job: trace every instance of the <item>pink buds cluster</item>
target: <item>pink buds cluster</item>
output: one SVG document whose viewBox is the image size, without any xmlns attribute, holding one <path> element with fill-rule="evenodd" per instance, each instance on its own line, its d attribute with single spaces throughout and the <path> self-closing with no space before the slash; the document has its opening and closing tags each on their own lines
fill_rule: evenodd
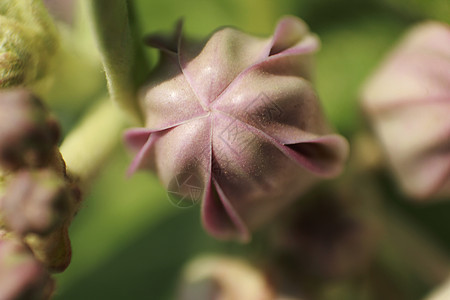
<svg viewBox="0 0 450 300">
<path fill-rule="evenodd" d="M 57 146 L 60 135 L 59 126 L 55 119 L 47 110 L 42 102 L 28 91 L 23 89 L 0 90 L 0 178 L 2 182 L 0 198 L 0 229 L 3 238 L 9 235 L 13 240 L 0 241 L 0 268 L 0 299 L 21 299 L 18 294 L 30 290 L 33 294 L 27 296 L 42 299 L 39 288 L 47 286 L 43 280 L 49 276 L 48 272 L 63 271 L 68 265 L 71 258 L 71 251 L 67 228 L 77 207 L 78 197 L 74 185 L 66 174 L 65 165 Z M 9 291 L 16 291 L 13 297 L 1 298 L 2 276 L 9 276 L 12 283 L 21 286 Z M 8 260 L 13 261 L 15 256 L 26 257 L 23 265 L 8 267 Z"/>
</svg>

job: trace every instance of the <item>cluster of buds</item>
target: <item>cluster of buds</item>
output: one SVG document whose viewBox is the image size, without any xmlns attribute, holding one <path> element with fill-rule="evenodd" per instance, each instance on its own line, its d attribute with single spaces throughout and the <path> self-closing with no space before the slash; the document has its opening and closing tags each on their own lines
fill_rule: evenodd
<svg viewBox="0 0 450 300">
<path fill-rule="evenodd" d="M 15 281 L 22 286 L 17 291 L 28 290 L 28 286 L 39 285 L 43 273 L 62 271 L 68 266 L 71 256 L 71 250 L 68 235 L 68 226 L 76 209 L 78 200 L 78 192 L 75 186 L 66 174 L 65 164 L 58 149 L 57 143 L 60 137 L 60 132 L 58 124 L 39 99 L 26 90 L 18 88 L 0 91 L 0 114 L 2 122 L 0 124 L 0 168 L 2 181 L 0 203 L 0 229 L 3 233 L 3 237 L 10 236 L 8 240 L 0 242 L 0 264 L 7 264 L 9 260 L 14 260 L 15 255 L 27 257 L 26 266 L 17 265 L 17 276 L 21 276 L 20 270 L 28 268 L 35 271 L 24 271 L 22 281 Z M 2 272 L 9 272 L 7 267 Z M 36 291 L 31 286 L 29 291 Z M 24 278 L 33 275 L 35 278 Z M 5 275 L 1 273 L 0 277 Z"/>
</svg>

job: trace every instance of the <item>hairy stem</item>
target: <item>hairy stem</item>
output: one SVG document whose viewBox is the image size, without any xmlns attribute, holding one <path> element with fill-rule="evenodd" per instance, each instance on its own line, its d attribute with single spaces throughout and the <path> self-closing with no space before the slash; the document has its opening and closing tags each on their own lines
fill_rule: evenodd
<svg viewBox="0 0 450 300">
<path fill-rule="evenodd" d="M 136 69 L 139 63 L 144 64 L 137 55 L 139 53 L 136 49 L 129 23 L 127 0 L 87 0 L 89 4 L 91 18 L 107 79 L 109 91 L 112 98 L 118 105 L 125 112 L 136 122 L 142 122 L 142 117 L 136 99 L 136 91 L 139 84 L 136 79 Z"/>
</svg>

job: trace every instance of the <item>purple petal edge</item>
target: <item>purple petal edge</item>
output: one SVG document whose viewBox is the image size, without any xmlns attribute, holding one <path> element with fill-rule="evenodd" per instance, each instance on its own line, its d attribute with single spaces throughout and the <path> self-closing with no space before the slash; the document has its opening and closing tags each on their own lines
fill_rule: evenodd
<svg viewBox="0 0 450 300">
<path fill-rule="evenodd" d="M 218 183 L 214 180 L 210 178 L 205 191 L 204 199 L 202 201 L 202 222 L 206 230 L 213 236 L 220 239 L 229 239 L 233 238 L 237 230 L 238 238 L 241 242 L 249 242 L 251 238 L 247 227 L 232 206 Z M 225 214 L 220 217 L 225 217 L 235 228 L 230 231 L 226 231 L 223 226 L 222 229 L 217 221 L 219 217 L 211 211 L 221 211 Z M 212 184 L 213 184 L 216 192 L 219 199 L 214 199 Z M 220 209 L 214 201 L 218 200 L 222 206 Z"/>
</svg>

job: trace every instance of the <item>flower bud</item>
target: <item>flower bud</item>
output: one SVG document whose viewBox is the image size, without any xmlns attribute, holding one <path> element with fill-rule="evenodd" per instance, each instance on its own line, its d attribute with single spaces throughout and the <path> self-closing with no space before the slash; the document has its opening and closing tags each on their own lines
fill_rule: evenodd
<svg viewBox="0 0 450 300">
<path fill-rule="evenodd" d="M 322 114 L 318 98 L 309 81 L 311 74 L 311 56 L 319 46 L 319 42 L 302 21 L 294 17 L 286 17 L 280 21 L 273 36 L 267 39 L 253 37 L 234 29 L 226 28 L 217 31 L 206 41 L 199 43 L 184 39 L 178 29 L 174 42 L 159 36 L 149 37 L 148 42 L 161 51 L 161 60 L 141 94 L 141 105 L 146 117 L 146 127 L 128 130 L 125 137 L 128 146 L 138 153 L 130 168 L 130 174 L 141 167 L 155 169 L 169 193 L 180 195 L 180 199 L 202 199 L 202 220 L 208 232 L 219 238 L 230 238 L 249 239 L 249 231 L 263 224 L 320 178 L 335 176 L 340 172 L 347 154 L 347 142 L 340 136 L 331 133 Z"/>
<path fill-rule="evenodd" d="M 50 299 L 54 288 L 54 283 L 47 271 L 43 267 L 33 256 L 30 250 L 23 244 L 19 241 L 14 239 L 8 239 L 0 234 L 0 299 L 35 299 L 39 300 Z"/>
<path fill-rule="evenodd" d="M 55 119 L 48 113 L 40 100 L 35 97 L 28 91 L 21 89 L 8 90 L 0 91 L 0 166 L 6 169 L 13 170 L 23 167 L 41 167 L 46 165 L 52 160 L 55 153 L 54 148 L 59 138 L 59 126 Z"/>
<path fill-rule="evenodd" d="M 362 94 L 363 105 L 383 146 L 399 182 L 406 193 L 415 198 L 424 198 L 432 196 L 450 196 L 450 35 L 450 25 L 436 22 L 426 22 L 413 28 L 393 51 L 366 84 Z"/>
<path fill-rule="evenodd" d="M 228 300 L 275 300 L 274 293 L 267 280 L 261 272 L 244 261 L 235 258 L 216 256 L 205 256 L 196 259 L 189 264 L 184 272 L 181 288 L 176 299 L 181 300 L 215 299 Z"/>
<path fill-rule="evenodd" d="M 35 233 L 39 235 L 45 235 L 49 233 L 62 223 L 71 214 L 72 199 L 66 183 L 62 177 L 50 170 L 42 169 L 43 170 L 30 171 L 26 170 L 16 173 L 7 185 L 5 194 L 0 201 L 0 208 L 3 215 L 4 222 L 9 229 L 22 236 L 28 233 Z"/>
<path fill-rule="evenodd" d="M 46 236 L 40 236 L 33 234 L 28 235 L 25 240 L 32 250 L 36 258 L 51 272 L 55 273 L 62 272 L 69 266 L 72 255 L 71 245 L 68 230 L 71 219 L 68 219 L 49 234 Z"/>
<path fill-rule="evenodd" d="M 7 0 L 2 0 L 0 8 L 0 88 L 28 85 L 44 77 L 48 71 L 51 60 L 55 53 L 58 45 L 57 38 L 57 32 L 50 19 L 42 3 L 36 0 L 21 1 Z"/>
</svg>

